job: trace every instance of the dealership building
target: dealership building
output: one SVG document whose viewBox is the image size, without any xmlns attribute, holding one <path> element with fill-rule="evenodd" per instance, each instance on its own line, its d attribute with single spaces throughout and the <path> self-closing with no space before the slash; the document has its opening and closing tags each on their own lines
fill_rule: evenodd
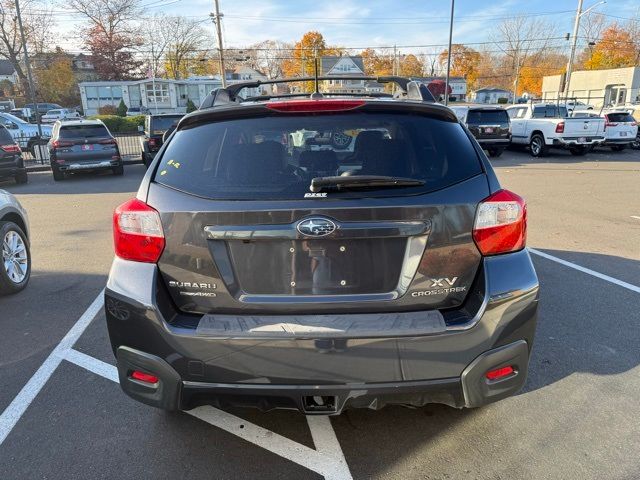
<svg viewBox="0 0 640 480">
<path fill-rule="evenodd" d="M 568 97 L 597 107 L 629 104 L 630 103 L 640 103 L 640 67 L 628 67 L 624 68 L 601 70 L 592 70 L 576 71 L 571 74 Z M 561 75 L 543 76 L 542 91 L 542 100 L 553 101 L 562 96 L 562 79 Z"/>
</svg>

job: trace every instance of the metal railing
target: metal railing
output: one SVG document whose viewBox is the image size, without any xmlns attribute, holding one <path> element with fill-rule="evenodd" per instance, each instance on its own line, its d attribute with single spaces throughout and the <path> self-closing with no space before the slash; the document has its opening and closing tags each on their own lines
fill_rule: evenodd
<svg viewBox="0 0 640 480">
<path fill-rule="evenodd" d="M 14 137 L 14 139 L 21 147 L 23 151 L 23 158 L 26 166 L 34 166 L 49 165 L 49 153 L 47 145 L 48 139 L 34 139 L 31 137 Z M 137 131 L 131 132 L 118 132 L 113 134 L 117 142 L 120 153 L 124 161 L 131 163 L 142 162 L 141 154 L 142 148 L 140 138 L 143 134 Z"/>
</svg>

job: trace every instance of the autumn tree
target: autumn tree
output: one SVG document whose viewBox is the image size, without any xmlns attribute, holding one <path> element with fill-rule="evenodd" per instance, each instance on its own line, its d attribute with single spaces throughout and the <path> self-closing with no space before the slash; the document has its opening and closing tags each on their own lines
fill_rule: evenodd
<svg viewBox="0 0 640 480">
<path fill-rule="evenodd" d="M 91 51 L 96 72 L 103 80 L 122 80 L 134 77 L 140 74 L 139 69 L 143 63 L 135 59 L 133 50 L 142 44 L 142 36 L 137 32 L 132 20 L 137 17 L 140 12 L 140 0 L 69 0 L 68 4 L 71 9 L 85 17 L 90 25 L 84 30 L 85 38 L 85 46 Z"/>
<path fill-rule="evenodd" d="M 412 77 L 423 77 L 423 65 L 416 55 L 412 54 L 407 55 L 403 56 L 399 64 L 399 74 L 403 76 Z"/>
<path fill-rule="evenodd" d="M 75 105 L 80 103 L 78 87 L 76 79 L 73 71 L 71 58 L 67 55 L 63 53 L 59 53 L 52 58 L 46 65 L 34 70 L 34 79 L 39 100 L 56 103 L 63 105 Z"/>
<path fill-rule="evenodd" d="M 479 68 L 481 57 L 480 53 L 474 49 L 461 44 L 453 44 L 451 50 L 451 63 L 450 72 L 451 76 L 465 77 L 469 88 L 472 89 L 476 88 L 480 73 Z M 444 49 L 439 56 L 439 60 L 442 70 L 446 71 L 446 66 L 448 58 L 448 49 Z"/>
<path fill-rule="evenodd" d="M 20 84 L 24 87 L 27 83 L 27 76 L 22 62 L 23 50 L 14 0 L 0 0 L 0 58 L 4 58 L 10 61 L 17 74 Z M 53 24 L 53 17 L 48 5 L 44 0 L 21 0 L 21 16 L 26 39 L 30 49 L 29 54 L 41 53 L 50 42 Z"/>
<path fill-rule="evenodd" d="M 208 38 L 207 33 L 198 21 L 181 16 L 168 16 L 164 18 L 163 24 L 160 30 L 165 43 L 165 69 L 169 78 L 180 79 L 190 76 L 189 66 L 194 62 L 199 62 L 199 52 L 203 47 Z"/>
<path fill-rule="evenodd" d="M 585 63 L 586 69 L 604 69 L 634 66 L 636 59 L 636 54 L 635 47 L 632 35 L 628 30 L 621 27 L 618 23 L 615 22 L 603 31 L 601 38 L 593 50 L 593 54 Z"/>
<path fill-rule="evenodd" d="M 373 76 L 379 76 L 392 75 L 394 70 L 394 60 L 392 55 L 383 51 L 378 52 L 375 50 L 370 48 L 360 52 L 360 56 L 362 56 L 366 75 Z"/>
</svg>

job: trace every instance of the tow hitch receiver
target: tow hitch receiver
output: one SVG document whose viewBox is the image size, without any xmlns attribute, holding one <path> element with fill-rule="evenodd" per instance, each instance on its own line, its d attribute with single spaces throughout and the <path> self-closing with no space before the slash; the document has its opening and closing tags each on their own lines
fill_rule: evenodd
<svg viewBox="0 0 640 480">
<path fill-rule="evenodd" d="M 331 414 L 337 412 L 337 396 L 304 396 L 302 400 L 304 413 L 309 414 Z"/>
</svg>

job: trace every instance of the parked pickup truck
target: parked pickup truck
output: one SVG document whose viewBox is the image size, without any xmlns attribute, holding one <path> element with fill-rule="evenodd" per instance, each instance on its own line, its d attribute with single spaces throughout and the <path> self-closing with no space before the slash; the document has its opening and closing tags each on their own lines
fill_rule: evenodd
<svg viewBox="0 0 640 480">
<path fill-rule="evenodd" d="M 532 156 L 537 157 L 545 156 L 551 148 L 561 148 L 568 149 L 572 155 L 584 155 L 594 146 L 599 145 L 605 141 L 605 120 L 601 118 L 569 118 L 567 109 L 564 105 L 548 104 L 529 104 L 525 105 L 516 105 L 506 109 L 511 119 L 512 144 L 528 145 Z"/>
<path fill-rule="evenodd" d="M 39 137 L 37 125 L 29 123 L 22 119 L 8 113 L 0 112 L 0 124 L 5 127 L 20 146 L 23 151 L 29 151 L 34 154 L 34 145 L 38 144 L 45 145 L 51 136 L 52 127 L 41 125 L 42 133 L 42 138 Z"/>
</svg>

